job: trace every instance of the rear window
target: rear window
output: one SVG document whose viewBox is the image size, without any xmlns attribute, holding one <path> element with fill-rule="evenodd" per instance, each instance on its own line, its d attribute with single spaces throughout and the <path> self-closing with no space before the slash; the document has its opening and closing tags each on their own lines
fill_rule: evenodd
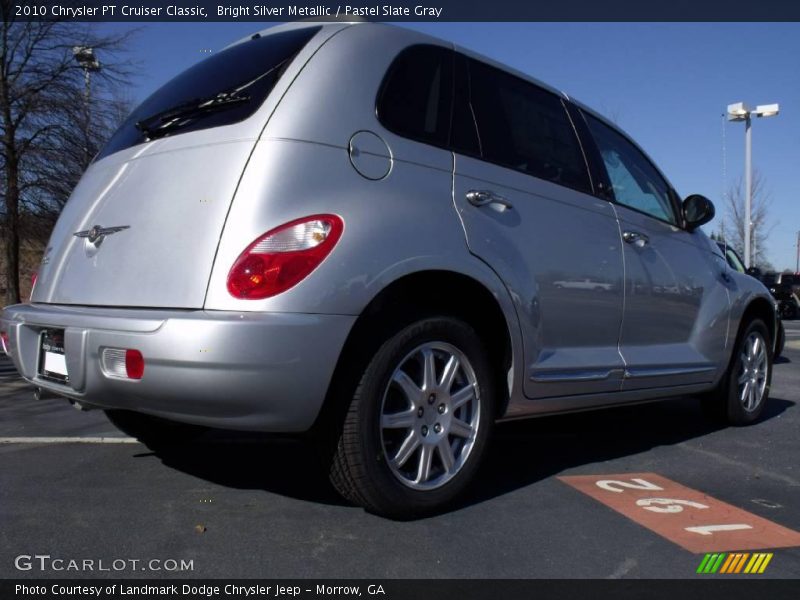
<svg viewBox="0 0 800 600">
<path fill-rule="evenodd" d="M 136 123 L 149 122 L 155 116 L 196 102 L 213 98 L 221 94 L 235 93 L 247 99 L 214 110 L 197 112 L 181 120 L 180 124 L 163 131 L 162 137 L 239 122 L 249 117 L 259 108 L 294 57 L 318 31 L 321 27 L 309 27 L 256 37 L 222 51 L 188 69 L 161 87 L 137 107 L 115 133 L 96 159 L 98 159 L 148 140 Z"/>
</svg>

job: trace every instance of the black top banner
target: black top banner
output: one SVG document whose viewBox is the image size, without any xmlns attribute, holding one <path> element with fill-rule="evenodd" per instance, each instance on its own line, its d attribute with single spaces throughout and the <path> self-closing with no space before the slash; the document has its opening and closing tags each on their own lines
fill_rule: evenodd
<svg viewBox="0 0 800 600">
<path fill-rule="evenodd" d="M 122 0 L 12 0 L 1 4 L 4 10 L 9 6 L 10 14 L 4 14 L 4 20 L 66 20 L 88 22 L 117 21 L 154 22 L 268 21 L 321 20 L 366 20 L 404 22 L 437 21 L 513 22 L 554 21 L 594 21 L 598 22 L 671 21 L 741 22 L 746 21 L 800 21 L 800 2 L 796 0 L 760 0 L 755 6 L 751 0 L 671 0 L 667 3 L 642 0 L 421 0 L 347 0 L 296 2 L 289 0 L 176 0 L 131 0 L 130 4 Z"/>
</svg>

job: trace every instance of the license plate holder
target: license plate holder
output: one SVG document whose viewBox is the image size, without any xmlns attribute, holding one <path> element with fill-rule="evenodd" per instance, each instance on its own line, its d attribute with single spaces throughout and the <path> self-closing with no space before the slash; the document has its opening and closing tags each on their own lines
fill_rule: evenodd
<svg viewBox="0 0 800 600">
<path fill-rule="evenodd" d="M 39 374 L 42 378 L 66 385 L 69 383 L 69 376 L 66 364 L 66 360 L 64 346 L 64 329 L 46 329 L 41 331 L 40 340 Z"/>
</svg>

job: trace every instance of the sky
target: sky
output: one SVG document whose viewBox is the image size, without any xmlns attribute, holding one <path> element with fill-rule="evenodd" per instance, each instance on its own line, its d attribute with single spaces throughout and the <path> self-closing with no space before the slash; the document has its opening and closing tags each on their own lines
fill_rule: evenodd
<svg viewBox="0 0 800 600">
<path fill-rule="evenodd" d="M 524 72 L 563 91 L 613 120 L 639 143 L 664 172 L 682 196 L 700 192 L 717 205 L 717 217 L 705 230 L 718 232 L 724 212 L 723 192 L 744 178 L 744 123 L 728 123 L 722 118 L 728 104 L 742 101 L 752 105 L 780 103 L 780 114 L 776 117 L 752 120 L 753 165 L 762 175 L 770 204 L 767 257 L 776 269 L 795 268 L 800 217 L 800 23 L 414 23 L 401 25 L 459 44 Z M 128 93 L 136 104 L 179 72 L 234 41 L 270 25 L 232 21 L 228 23 L 144 23 L 132 44 L 132 53 L 142 70 Z M 103 29 L 118 31 L 135 26 L 129 23 L 108 23 Z"/>
</svg>

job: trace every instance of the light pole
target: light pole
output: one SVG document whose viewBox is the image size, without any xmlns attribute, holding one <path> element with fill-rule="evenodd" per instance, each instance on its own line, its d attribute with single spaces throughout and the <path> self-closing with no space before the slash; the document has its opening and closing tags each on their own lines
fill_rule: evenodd
<svg viewBox="0 0 800 600">
<path fill-rule="evenodd" d="M 779 104 L 759 105 L 753 111 L 743 102 L 728 105 L 727 109 L 728 121 L 745 121 L 745 188 L 746 186 L 744 225 L 744 259 L 746 268 L 751 267 L 751 229 L 752 187 L 751 132 L 751 116 L 754 115 L 760 118 L 774 116 L 779 113 Z"/>
<path fill-rule="evenodd" d="M 797 256 L 796 269 L 795 273 L 800 275 L 800 229 L 797 233 Z"/>
<path fill-rule="evenodd" d="M 85 110 L 84 151 L 87 166 L 91 158 L 89 146 L 90 134 L 90 103 L 91 81 L 91 72 L 99 72 L 101 68 L 100 64 L 94 53 L 94 48 L 87 46 L 73 46 L 73 56 L 84 71 L 85 84 L 84 105 Z"/>
</svg>

